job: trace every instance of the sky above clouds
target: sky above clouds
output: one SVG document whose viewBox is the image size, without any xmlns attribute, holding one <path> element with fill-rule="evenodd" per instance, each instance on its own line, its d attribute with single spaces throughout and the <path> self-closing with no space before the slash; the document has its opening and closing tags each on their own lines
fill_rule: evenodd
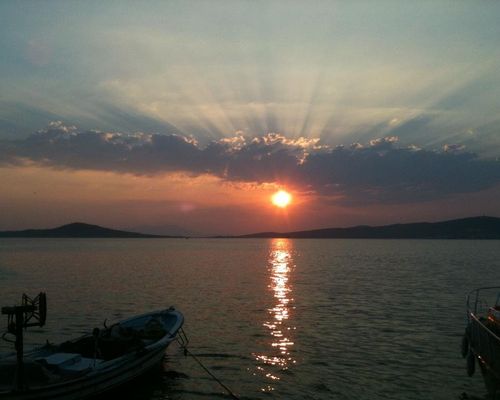
<svg viewBox="0 0 500 400">
<path fill-rule="evenodd" d="M 0 174 L 3 178 L 0 206 L 7 211 L 0 219 L 0 229 L 48 226 L 79 220 L 118 227 L 157 227 L 174 225 L 201 233 L 245 233 L 255 230 L 281 230 L 450 218 L 482 214 L 500 215 L 500 45 L 500 2 L 382 2 L 282 1 L 64 2 L 47 2 L 3 2 L 0 6 Z M 295 202 L 286 212 L 273 209 L 267 198 L 281 186 L 294 192 Z"/>
</svg>

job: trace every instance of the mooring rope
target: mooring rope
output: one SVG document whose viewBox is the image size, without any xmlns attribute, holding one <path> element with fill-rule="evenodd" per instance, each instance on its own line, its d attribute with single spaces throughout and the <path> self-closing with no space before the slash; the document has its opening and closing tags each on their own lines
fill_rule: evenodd
<svg viewBox="0 0 500 400">
<path fill-rule="evenodd" d="M 190 355 L 218 384 L 227 391 L 227 392 L 231 397 L 232 398 L 236 400 L 240 400 L 240 398 L 233 393 L 232 390 L 213 374 L 196 356 L 187 349 L 187 347 L 183 346 L 185 356 L 186 355 Z"/>
</svg>

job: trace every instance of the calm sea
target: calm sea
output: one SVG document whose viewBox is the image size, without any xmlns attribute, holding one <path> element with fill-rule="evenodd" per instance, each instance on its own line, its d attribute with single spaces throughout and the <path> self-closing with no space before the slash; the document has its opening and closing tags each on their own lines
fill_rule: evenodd
<svg viewBox="0 0 500 400">
<path fill-rule="evenodd" d="M 500 283 L 500 241 L 366 240 L 307 240 L 137 239 L 133 240 L 111 239 L 3 239 L 0 243 L 0 305 L 11 305 L 19 301 L 23 292 L 34 295 L 41 291 L 47 291 L 49 308 L 47 325 L 40 329 L 31 328 L 26 335 L 30 345 L 43 344 L 46 339 L 57 343 L 90 331 L 102 323 L 173 305 L 185 314 L 185 330 L 190 339 L 190 350 L 242 399 L 460 399 L 465 392 L 469 398 L 485 398 L 486 394 L 480 373 L 469 379 L 459 349 L 465 323 L 464 295 L 473 288 Z M 140 381 L 121 394 L 122 398 L 153 399 L 195 399 L 228 398 L 222 389 L 189 357 L 185 357 L 176 343 L 169 348 L 162 371 Z M 11 345 L 2 341 L 0 351 L 11 350 Z"/>
</svg>

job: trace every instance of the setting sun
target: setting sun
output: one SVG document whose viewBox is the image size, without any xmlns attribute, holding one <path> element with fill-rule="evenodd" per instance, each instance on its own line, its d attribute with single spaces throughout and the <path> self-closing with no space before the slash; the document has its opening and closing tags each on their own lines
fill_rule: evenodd
<svg viewBox="0 0 500 400">
<path fill-rule="evenodd" d="M 284 190 L 280 190 L 273 195 L 271 199 L 273 204 L 281 208 L 284 208 L 290 204 L 292 198 L 290 194 Z"/>
</svg>

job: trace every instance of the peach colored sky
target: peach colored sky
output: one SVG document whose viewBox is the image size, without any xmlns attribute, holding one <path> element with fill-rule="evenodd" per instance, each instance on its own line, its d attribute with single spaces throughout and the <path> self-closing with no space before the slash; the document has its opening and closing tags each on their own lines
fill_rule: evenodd
<svg viewBox="0 0 500 400">
<path fill-rule="evenodd" d="M 381 224 L 393 222 L 409 222 L 417 220 L 434 220 L 483 214 L 498 215 L 498 204 L 490 200 L 500 196 L 499 188 L 477 193 L 456 196 L 444 200 L 394 205 L 376 205 L 351 207 L 329 204 L 330 199 L 320 198 L 312 194 L 294 192 L 293 202 L 285 211 L 271 204 L 270 197 L 275 191 L 274 185 L 247 185 L 226 183 L 217 178 L 207 176 L 189 177 L 178 174 L 167 176 L 141 177 L 128 174 L 118 174 L 111 172 L 56 170 L 32 166 L 30 167 L 0 168 L 0 179 L 5 189 L 0 200 L 2 212 L 1 230 L 52 227 L 75 221 L 81 221 L 119 228 L 163 228 L 167 232 L 172 230 L 171 225 L 181 227 L 190 232 L 205 234 L 241 234 L 262 231 L 283 231 L 363 224 Z"/>
</svg>

